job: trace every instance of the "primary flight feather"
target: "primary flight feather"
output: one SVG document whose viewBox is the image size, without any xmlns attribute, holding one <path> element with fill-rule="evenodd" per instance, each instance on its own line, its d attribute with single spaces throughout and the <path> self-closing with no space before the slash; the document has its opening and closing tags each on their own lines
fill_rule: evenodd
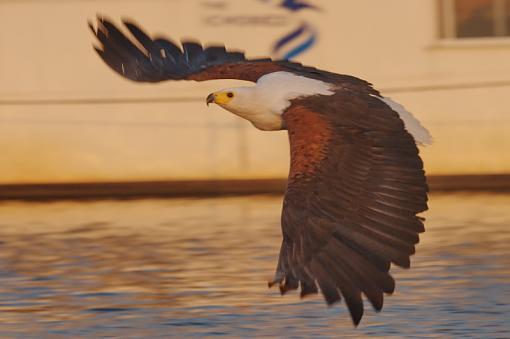
<svg viewBox="0 0 510 339">
<path fill-rule="evenodd" d="M 408 268 L 421 232 L 424 232 L 424 219 L 416 215 L 427 210 L 427 183 L 417 145 L 431 143 L 430 133 L 413 116 L 397 103 L 380 95 L 368 82 L 351 76 L 332 73 L 285 60 L 246 59 L 243 53 L 227 50 L 222 46 L 203 47 L 195 42 L 182 42 L 182 48 L 167 39 L 150 37 L 135 22 L 123 21 L 132 36 L 128 37 L 107 19 L 98 18 L 97 28 L 89 24 L 100 44 L 95 49 L 104 62 L 123 77 L 140 82 L 156 82 L 168 80 L 192 80 L 235 79 L 251 81 L 256 85 L 219 90 L 207 96 L 206 103 L 214 103 L 247 120 L 260 130 L 288 130 L 291 156 L 290 170 L 281 219 L 283 238 L 275 277 L 268 285 L 279 284 L 281 294 L 300 287 L 302 296 L 321 291 L 327 303 L 332 304 L 344 299 L 356 326 L 363 316 L 363 293 L 377 311 L 383 308 L 383 295 L 394 292 L 395 282 L 389 272 L 391 263 Z"/>
</svg>

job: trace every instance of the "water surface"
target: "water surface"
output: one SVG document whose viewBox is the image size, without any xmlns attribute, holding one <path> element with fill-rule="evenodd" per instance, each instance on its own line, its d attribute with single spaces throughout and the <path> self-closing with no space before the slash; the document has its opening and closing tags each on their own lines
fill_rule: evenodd
<svg viewBox="0 0 510 339">
<path fill-rule="evenodd" d="M 386 298 L 383 312 L 375 313 L 368 304 L 360 326 L 354 330 L 344 304 L 328 308 L 319 296 L 300 300 L 297 292 L 281 297 L 276 288 L 268 289 L 266 283 L 273 273 L 281 240 L 280 225 L 281 198 L 270 196 L 188 199 L 39 203 L 5 202 L 0 204 L 0 337 L 62 337 L 85 338 L 110 336 L 124 338 L 186 336 L 270 337 L 464 337 L 501 338 L 510 337 L 510 195 L 472 194 L 431 195 L 430 211 L 425 214 L 427 231 L 422 237 L 410 270 L 391 268 L 397 282 L 396 294 Z"/>
</svg>

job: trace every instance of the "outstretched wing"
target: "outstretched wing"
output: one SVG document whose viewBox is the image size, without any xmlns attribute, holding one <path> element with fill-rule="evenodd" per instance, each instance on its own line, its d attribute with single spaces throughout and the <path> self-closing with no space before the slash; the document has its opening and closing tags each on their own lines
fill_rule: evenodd
<svg viewBox="0 0 510 339">
<path fill-rule="evenodd" d="M 414 139 L 406 130 L 398 114 L 382 101 L 371 87 L 361 84 L 345 84 L 332 96 L 318 96 L 295 100 L 283 116 L 288 128 L 291 150 L 291 168 L 283 206 L 282 221 L 283 241 L 276 273 L 273 283 L 279 283 L 282 294 L 301 285 L 301 294 L 317 293 L 317 284 L 329 305 L 344 298 L 354 323 L 358 324 L 363 314 L 362 293 L 366 296 L 378 312 L 383 306 L 383 293 L 393 293 L 395 285 L 389 271 L 391 262 L 405 268 L 410 266 L 409 256 L 415 252 L 415 245 L 419 240 L 418 233 L 424 232 L 423 219 L 415 215 L 427 209 L 427 186 L 422 164 Z"/>
<path fill-rule="evenodd" d="M 125 35 L 110 21 L 104 18 L 98 18 L 96 30 L 90 22 L 90 28 L 100 42 L 100 46 L 95 48 L 100 57 L 116 72 L 130 80 L 142 82 L 157 82 L 167 80 L 192 80 L 201 81 L 215 79 L 233 79 L 246 80 L 256 82 L 261 75 L 285 69 L 285 64 L 292 64 L 285 61 L 280 62 L 269 59 L 259 59 L 249 60 L 245 58 L 244 53 L 236 51 L 227 51 L 224 46 L 210 46 L 205 48 L 195 42 L 188 41 L 182 43 L 182 49 L 169 40 L 161 38 L 151 38 L 138 26 L 134 22 L 124 21 L 125 26 L 136 40 L 132 40 Z"/>
</svg>

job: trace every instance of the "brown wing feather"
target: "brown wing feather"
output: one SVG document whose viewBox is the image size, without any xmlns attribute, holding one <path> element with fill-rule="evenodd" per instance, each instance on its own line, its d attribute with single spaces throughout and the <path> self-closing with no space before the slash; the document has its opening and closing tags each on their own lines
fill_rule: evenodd
<svg viewBox="0 0 510 339">
<path fill-rule="evenodd" d="M 263 75 L 278 71 L 286 71 L 312 78 L 328 81 L 348 80 L 355 83 L 366 84 L 364 81 L 350 76 L 332 73 L 286 60 L 273 60 L 269 58 L 247 59 L 243 52 L 228 50 L 222 45 L 203 46 L 195 41 L 183 41 L 180 45 L 167 38 L 150 36 L 137 24 L 130 20 L 122 21 L 130 34 L 126 34 L 110 20 L 104 17 L 97 17 L 96 27 L 90 22 L 89 27 L 97 39 L 97 45 L 94 49 L 106 64 L 117 73 L 128 79 L 139 82 L 157 82 L 169 80 L 188 80 L 203 81 L 217 79 L 235 79 L 255 82 Z"/>
<path fill-rule="evenodd" d="M 255 82 L 263 75 L 274 72 L 285 70 L 280 64 L 269 61 L 262 62 L 258 61 L 252 62 L 248 61 L 212 66 L 201 72 L 189 75 L 186 79 L 189 80 L 202 81 L 218 79 L 234 79 Z"/>
<path fill-rule="evenodd" d="M 328 304 L 336 303 L 343 295 L 353 320 L 357 326 L 363 314 L 362 292 L 368 298 L 377 311 L 383 308 L 383 293 L 393 293 L 395 285 L 389 271 L 391 262 L 403 267 L 410 267 L 409 256 L 414 253 L 419 233 L 424 231 L 423 220 L 415 215 L 427 209 L 427 186 L 422 163 L 413 137 L 405 131 L 403 123 L 396 112 L 372 95 L 374 91 L 369 85 L 349 83 L 332 96 L 319 96 L 296 100 L 283 116 L 288 128 L 291 151 L 291 165 L 288 185 L 284 201 L 282 217 L 283 242 L 274 283 L 279 283 L 282 293 L 298 287 L 297 281 L 301 283 L 302 295 L 315 292 L 318 284 Z"/>
<path fill-rule="evenodd" d="M 217 79 L 235 79 L 255 82 L 263 75 L 277 71 L 286 70 L 290 72 L 309 73 L 313 76 L 331 76 L 328 72 L 324 72 L 295 63 L 283 60 L 274 61 L 269 58 L 255 59 L 247 59 L 243 52 L 227 50 L 224 46 L 218 45 L 205 47 L 194 41 L 183 41 L 180 46 L 168 39 L 150 36 L 135 22 L 126 19 L 123 23 L 132 36 L 127 35 L 109 19 L 102 17 L 98 17 L 96 27 L 90 22 L 89 27 L 98 40 L 98 46 L 94 48 L 98 54 L 109 67 L 122 76 L 131 80 L 141 82 L 156 82 L 168 80 L 190 80 L 201 81 Z"/>
</svg>

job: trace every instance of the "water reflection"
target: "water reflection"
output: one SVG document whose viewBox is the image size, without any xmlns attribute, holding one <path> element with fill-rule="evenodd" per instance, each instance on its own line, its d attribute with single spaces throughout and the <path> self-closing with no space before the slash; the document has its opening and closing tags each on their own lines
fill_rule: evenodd
<svg viewBox="0 0 510 339">
<path fill-rule="evenodd" d="M 507 337 L 510 333 L 508 318 L 510 311 L 510 195 L 470 195 L 433 195 L 427 217 L 427 232 L 423 235 L 411 270 L 393 269 L 397 280 L 397 292 L 386 300 L 383 312 L 376 315 L 367 304 L 368 311 L 359 328 L 354 331 L 344 305 L 327 309 L 319 296 L 300 300 L 296 294 L 281 298 L 276 289 L 268 290 L 266 284 L 274 269 L 281 240 L 279 221 L 281 198 L 264 196 L 199 199 L 34 203 L 7 202 L 0 205 L 0 336 L 55 336 L 92 337 L 112 335 L 122 337 L 166 337 L 171 335 L 296 336 L 447 336 Z"/>
</svg>

